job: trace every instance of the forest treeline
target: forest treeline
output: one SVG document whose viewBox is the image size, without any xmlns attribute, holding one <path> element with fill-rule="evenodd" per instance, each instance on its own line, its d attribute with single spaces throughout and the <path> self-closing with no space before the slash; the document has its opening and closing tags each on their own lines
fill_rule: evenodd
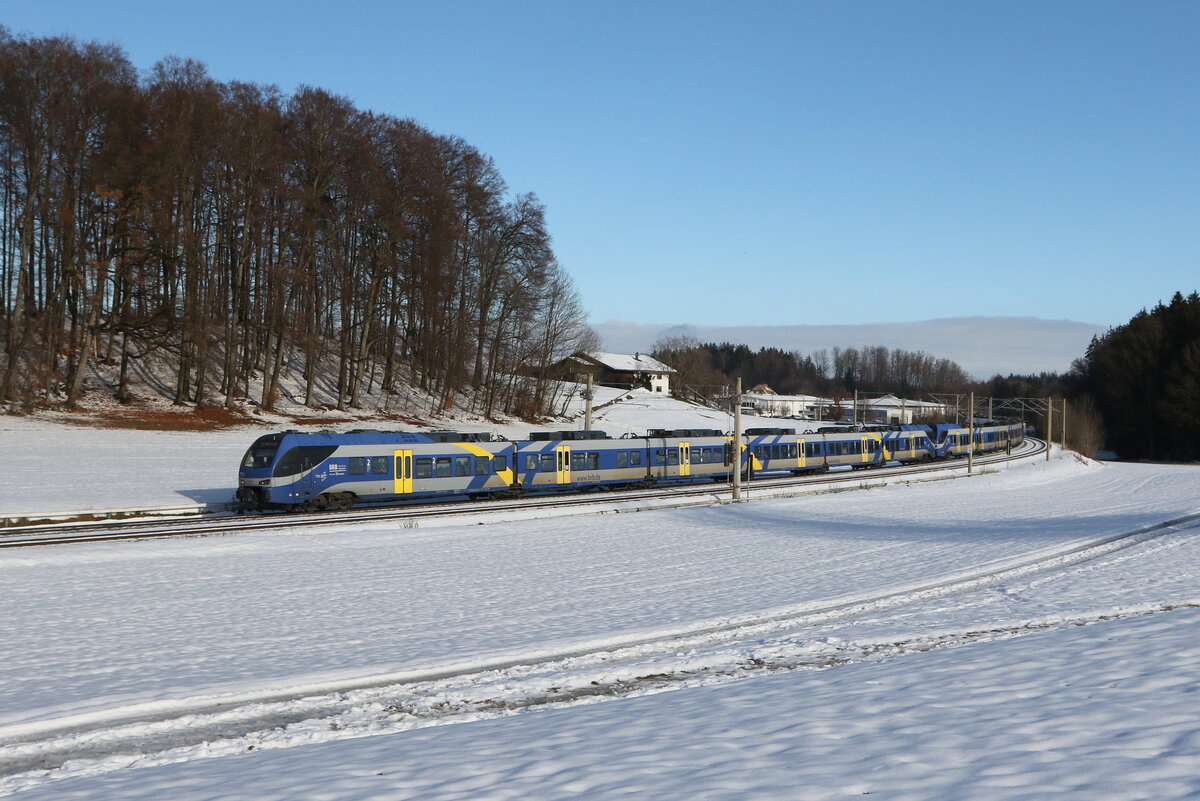
<svg viewBox="0 0 1200 801">
<path fill-rule="evenodd" d="M 995 377 L 987 384 L 986 391 L 998 397 L 1036 397 L 1059 396 L 1069 401 L 1067 420 L 1068 438 L 1087 454 L 1104 447 L 1124 458 L 1172 461 L 1200 460 L 1200 295 L 1193 291 L 1188 297 L 1177 291 L 1169 304 L 1158 303 L 1153 309 L 1139 311 L 1129 322 L 1093 339 L 1082 358 L 1076 360 L 1067 374 Z"/>
<path fill-rule="evenodd" d="M 533 194 L 512 195 L 492 161 L 460 138 L 432 133 L 413 121 L 357 109 L 347 99 L 307 86 L 286 97 L 276 87 L 213 80 L 198 62 L 168 57 L 141 76 L 118 47 L 58 38 L 22 38 L 0 28 L 0 404 L 56 397 L 75 402 L 91 359 L 120 365 L 115 392 L 128 395 L 131 360 L 155 359 L 170 367 L 176 403 L 249 398 L 269 408 L 276 402 L 281 373 L 303 372 L 304 402 L 312 406 L 318 375 L 336 376 L 337 406 L 356 406 L 365 387 L 412 384 L 445 405 L 467 387 L 480 412 L 533 412 L 545 404 L 542 381 L 531 387 L 516 375 L 592 343 L 577 293 L 553 255 L 542 206 Z"/>
<path fill-rule="evenodd" d="M 1187 298 L 1177 291 L 1168 305 L 1159 303 L 1149 312 L 1142 310 L 1124 325 L 1112 329 L 1103 336 L 1094 338 L 1086 353 L 1073 367 L 1074 395 L 1092 398 L 1107 427 L 1109 447 L 1123 457 L 1192 462 L 1200 458 L 1200 295 L 1193 291 Z"/>
<path fill-rule="evenodd" d="M 892 393 L 902 397 L 920 397 L 929 393 L 964 392 L 972 383 L 970 376 L 955 362 L 923 353 L 877 346 L 823 349 L 809 355 L 768 347 L 753 351 L 747 345 L 726 343 L 702 343 L 693 338 L 667 336 L 655 343 L 652 355 L 677 370 L 683 383 L 703 393 L 705 388 L 731 387 L 735 378 L 741 377 L 747 390 L 753 385 L 766 384 L 781 395 L 813 395 L 838 399 L 852 396 L 856 390 L 871 393 Z"/>
</svg>

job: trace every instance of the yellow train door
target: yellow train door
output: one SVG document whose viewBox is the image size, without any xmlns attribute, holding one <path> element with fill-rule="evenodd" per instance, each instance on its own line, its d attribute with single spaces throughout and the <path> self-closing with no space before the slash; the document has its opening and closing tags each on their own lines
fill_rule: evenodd
<svg viewBox="0 0 1200 801">
<path fill-rule="evenodd" d="M 408 494 L 413 491 L 413 456 L 411 450 L 394 451 L 395 474 L 394 479 L 394 492 L 399 495 Z"/>
<path fill-rule="evenodd" d="M 559 486 L 571 483 L 571 455 L 569 446 L 559 446 L 555 447 L 557 463 L 556 479 Z"/>
<path fill-rule="evenodd" d="M 679 443 L 679 476 L 691 476 L 690 443 Z"/>
</svg>

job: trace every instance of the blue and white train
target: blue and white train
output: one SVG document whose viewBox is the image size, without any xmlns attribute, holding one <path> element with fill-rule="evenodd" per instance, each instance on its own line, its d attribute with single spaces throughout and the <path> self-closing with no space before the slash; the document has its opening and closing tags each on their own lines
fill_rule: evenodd
<svg viewBox="0 0 1200 801">
<path fill-rule="evenodd" d="M 247 451 L 240 468 L 236 497 L 246 509 L 345 509 L 354 504 L 400 501 L 408 499 L 514 497 L 527 493 L 641 487 L 708 480 L 722 482 L 732 481 L 735 459 L 734 437 L 711 429 L 655 430 L 641 437 L 612 438 L 599 431 L 532 432 L 527 440 L 511 441 L 479 433 L 355 431 L 345 433 L 288 431 L 261 436 Z M 746 429 L 736 455 L 737 467 L 746 478 L 826 471 L 835 468 L 857 469 L 965 456 L 973 449 L 968 427 L 955 425 L 902 425 L 862 431 L 832 431 L 798 434 L 787 428 Z M 990 422 L 974 427 L 974 453 L 1011 449 L 1022 441 L 1024 429 L 1020 423 Z"/>
</svg>

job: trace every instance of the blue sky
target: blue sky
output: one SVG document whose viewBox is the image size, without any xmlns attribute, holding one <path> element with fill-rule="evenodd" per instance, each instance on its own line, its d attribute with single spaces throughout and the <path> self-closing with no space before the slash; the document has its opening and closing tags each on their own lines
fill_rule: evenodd
<svg viewBox="0 0 1200 801">
<path fill-rule="evenodd" d="M 461 136 L 492 157 L 514 192 L 533 191 L 544 201 L 557 257 L 576 282 L 592 320 L 737 326 L 901 322 L 943 317 L 1016 315 L 1114 325 L 1173 293 L 1200 287 L 1200 3 L 1192 2 L 630 2 L 621 1 L 227 2 L 3 0 L 0 21 L 16 34 L 61 35 L 120 44 L 143 71 L 168 54 L 204 61 L 214 78 L 276 84 L 287 93 L 306 83 L 346 96 L 362 108 L 415 119 L 436 132 Z"/>
</svg>

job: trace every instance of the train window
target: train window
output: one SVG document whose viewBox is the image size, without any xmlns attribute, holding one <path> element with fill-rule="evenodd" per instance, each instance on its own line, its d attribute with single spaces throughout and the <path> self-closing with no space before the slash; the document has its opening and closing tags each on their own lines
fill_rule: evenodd
<svg viewBox="0 0 1200 801">
<path fill-rule="evenodd" d="M 367 461 L 366 457 L 351 457 L 348 459 L 349 473 L 351 475 L 365 475 L 367 471 Z"/>
<path fill-rule="evenodd" d="M 618 468 L 623 468 L 628 467 L 629 461 L 629 452 L 625 451 L 618 451 L 615 455 L 615 466 Z"/>
<path fill-rule="evenodd" d="M 389 458 L 385 456 L 370 457 L 371 473 L 377 475 L 386 475 L 389 471 Z"/>
<path fill-rule="evenodd" d="M 472 475 L 471 456 L 458 456 L 454 457 L 455 467 L 455 477 L 461 477 Z"/>
<path fill-rule="evenodd" d="M 492 467 L 494 471 L 498 473 L 507 469 L 507 456 L 494 456 L 492 459 Z"/>
<path fill-rule="evenodd" d="M 631 451 L 629 454 L 629 462 L 630 466 L 639 466 L 643 464 L 642 453 L 641 451 Z"/>
<path fill-rule="evenodd" d="M 537 471 L 539 468 L 539 456 L 536 454 L 527 454 L 525 458 L 525 471 Z"/>
<path fill-rule="evenodd" d="M 417 457 L 415 460 L 415 467 L 414 478 L 431 478 L 433 475 L 433 459 L 430 457 Z"/>
<path fill-rule="evenodd" d="M 256 442 L 247 452 L 242 464 L 242 468 L 264 468 L 269 467 L 277 452 L 279 445 L 279 439 L 264 438 L 265 441 Z"/>
<path fill-rule="evenodd" d="M 329 446 L 301 446 L 290 449 L 280 458 L 273 473 L 275 477 L 291 475 L 317 466 L 335 452 L 336 446 Z"/>
<path fill-rule="evenodd" d="M 545 453 L 540 455 L 540 472 L 556 472 L 557 468 L 556 453 Z"/>
<path fill-rule="evenodd" d="M 680 455 L 677 449 L 667 449 L 667 464 L 672 466 L 680 464 Z"/>
<path fill-rule="evenodd" d="M 451 457 L 434 457 L 435 476 L 440 478 L 451 477 L 453 473 L 453 466 Z"/>
<path fill-rule="evenodd" d="M 587 454 L 582 452 L 572 452 L 571 457 L 571 469 L 581 471 L 586 469 Z"/>
<path fill-rule="evenodd" d="M 491 467 L 490 460 L 488 457 L 477 457 L 475 460 L 475 475 L 480 476 L 488 475 Z"/>
<path fill-rule="evenodd" d="M 666 464 L 666 451 L 663 449 L 656 449 L 654 452 L 654 464 L 660 466 Z"/>
</svg>

